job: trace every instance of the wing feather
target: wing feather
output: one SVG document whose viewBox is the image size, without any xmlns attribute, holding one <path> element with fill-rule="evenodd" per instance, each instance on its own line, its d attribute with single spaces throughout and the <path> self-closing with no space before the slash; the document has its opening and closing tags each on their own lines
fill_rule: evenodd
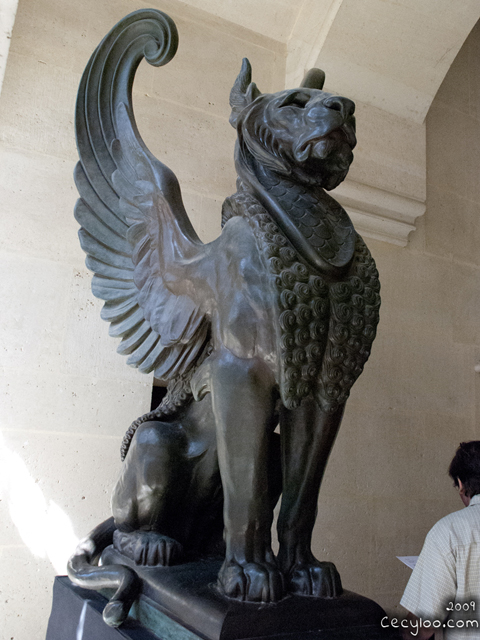
<svg viewBox="0 0 480 640">
<path fill-rule="evenodd" d="M 123 316 L 120 320 L 116 321 L 112 321 L 109 328 L 109 335 L 113 337 L 117 337 L 122 336 L 133 326 L 138 325 L 144 318 L 143 310 L 137 305 L 137 308 L 134 307 L 129 313 Z"/>
<path fill-rule="evenodd" d="M 128 359 L 127 364 L 138 367 L 142 364 L 145 359 L 155 347 L 155 346 L 159 344 L 160 338 L 154 332 L 150 332 L 146 339 L 142 343 Z M 160 349 L 161 351 L 161 344 Z"/>
<path fill-rule="evenodd" d="M 102 276 L 123 280 L 133 280 L 133 269 L 125 268 L 121 269 L 98 260 L 91 256 L 87 256 L 86 261 L 86 266 L 92 271 Z"/>
<path fill-rule="evenodd" d="M 123 281 L 106 278 L 104 278 L 96 274 L 92 277 L 92 291 L 95 296 L 106 301 L 121 301 L 136 295 L 137 291 L 134 284 Z"/>
<path fill-rule="evenodd" d="M 74 172 L 74 179 L 78 190 L 82 195 L 82 200 L 91 210 L 95 212 L 98 217 L 115 232 L 121 236 L 124 237 L 128 227 L 123 217 L 123 212 L 115 213 L 107 207 L 93 189 L 89 181 L 86 176 L 81 164 L 77 163 Z"/>
<path fill-rule="evenodd" d="M 84 201 L 79 200 L 76 205 L 74 212 L 76 220 L 82 227 L 87 232 L 98 241 L 107 246 L 114 246 L 117 251 L 126 255 L 131 254 L 131 247 L 124 234 L 123 238 L 109 227 L 86 205 Z"/>
<path fill-rule="evenodd" d="M 145 236 L 145 225 L 141 222 L 135 222 L 129 228 L 126 236 L 128 240 L 132 246 L 136 246 L 139 241 Z"/>
<path fill-rule="evenodd" d="M 199 339 L 197 343 L 189 343 L 185 345 L 172 347 L 171 352 L 155 369 L 155 377 L 162 379 L 168 379 L 173 375 L 177 375 L 185 373 L 199 354 L 200 347 L 204 345 L 208 335 L 208 325 L 204 322 L 199 333 Z"/>
<path fill-rule="evenodd" d="M 101 311 L 101 316 L 103 320 L 110 322 L 117 321 L 121 319 L 133 309 L 138 306 L 135 297 L 127 300 L 117 303 L 106 302 Z"/>
<path fill-rule="evenodd" d="M 193 325 L 190 321 L 192 317 L 197 313 L 198 309 L 193 302 L 184 296 L 173 299 L 166 317 L 162 324 L 162 335 L 161 339 L 164 346 L 170 346 L 175 344 L 185 342 L 182 337 L 187 336 L 187 342 Z M 155 325 L 155 319 L 152 318 L 151 323 Z"/>
<path fill-rule="evenodd" d="M 160 339 L 154 347 L 147 356 L 138 366 L 139 370 L 143 373 L 149 373 L 155 370 L 156 364 L 161 356 L 165 350 L 161 344 Z"/>
<path fill-rule="evenodd" d="M 133 353 L 136 349 L 140 347 L 143 342 L 152 332 L 150 324 L 144 320 L 141 324 L 135 327 L 129 332 L 125 334 L 120 344 L 117 348 L 117 352 L 123 355 L 128 355 Z"/>
<path fill-rule="evenodd" d="M 122 254 L 107 246 L 101 243 L 83 229 L 80 229 L 78 233 L 82 249 L 89 255 L 107 264 L 118 267 L 120 269 L 131 269 L 133 265 L 130 256 Z"/>
</svg>

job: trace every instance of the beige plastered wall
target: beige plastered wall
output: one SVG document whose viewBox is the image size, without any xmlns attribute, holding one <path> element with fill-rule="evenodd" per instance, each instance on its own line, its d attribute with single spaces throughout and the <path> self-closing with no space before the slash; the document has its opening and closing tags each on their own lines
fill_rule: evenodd
<svg viewBox="0 0 480 640">
<path fill-rule="evenodd" d="M 154 69 L 142 63 L 133 92 L 138 125 L 152 151 L 175 171 L 182 185 L 186 207 L 202 240 L 212 240 L 219 231 L 221 201 L 234 190 L 233 150 L 234 132 L 228 123 L 228 92 L 245 54 L 252 63 L 255 80 L 263 92 L 284 87 L 285 46 L 178 2 L 104 1 L 20 0 L 0 102 L 0 288 L 3 310 L 0 319 L 1 368 L 0 373 L 0 640 L 44 639 L 54 574 L 64 572 L 65 560 L 78 539 L 109 514 L 109 496 L 120 467 L 118 450 L 121 437 L 131 421 L 149 408 L 152 380 L 127 367 L 99 316 L 101 302 L 93 298 L 72 212 L 77 194 L 71 177 L 76 158 L 73 128 L 74 102 L 80 75 L 94 47 L 117 20 L 140 6 L 159 6 L 176 20 L 181 37 L 178 55 L 166 68 Z M 337 563 L 345 587 L 374 598 L 391 611 L 397 604 L 410 572 L 394 556 L 417 554 L 426 532 L 439 517 L 460 506 L 445 472 L 457 442 L 474 437 L 479 384 L 473 369 L 480 355 L 478 328 L 478 184 L 471 142 L 480 131 L 474 99 L 480 92 L 474 73 L 474 49 L 480 38 L 474 34 L 461 52 L 428 117 L 428 212 L 406 248 L 369 241 L 381 274 L 383 303 L 381 324 L 370 362 L 354 389 L 321 492 L 313 546 L 317 556 Z M 359 160 L 367 167 L 367 152 Z"/>
</svg>

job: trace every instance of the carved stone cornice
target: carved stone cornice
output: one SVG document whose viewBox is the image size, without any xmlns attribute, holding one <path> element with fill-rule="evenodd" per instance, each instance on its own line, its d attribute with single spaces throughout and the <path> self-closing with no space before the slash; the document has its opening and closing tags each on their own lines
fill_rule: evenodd
<svg viewBox="0 0 480 640">
<path fill-rule="evenodd" d="M 415 229 L 415 220 L 424 214 L 426 206 L 426 202 L 347 179 L 341 185 L 331 192 L 333 196 L 345 209 L 351 218 L 357 231 L 363 236 L 406 247 L 409 233 Z"/>
</svg>

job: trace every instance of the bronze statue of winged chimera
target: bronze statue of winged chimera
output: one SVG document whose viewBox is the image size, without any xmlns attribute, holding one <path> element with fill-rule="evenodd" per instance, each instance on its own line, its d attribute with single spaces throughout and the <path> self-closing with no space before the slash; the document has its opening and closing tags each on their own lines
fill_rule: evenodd
<svg viewBox="0 0 480 640">
<path fill-rule="evenodd" d="M 122 623 L 139 587 L 136 572 L 125 565 L 94 566 L 94 560 L 108 543 L 139 565 L 169 565 L 221 551 L 225 558 L 218 576 L 218 587 L 225 596 L 253 602 L 276 602 L 288 593 L 327 598 L 342 593 L 341 581 L 333 564 L 316 560 L 310 549 L 320 484 L 351 388 L 368 358 L 376 331 L 380 301 L 378 275 L 373 259 L 343 208 L 324 191 L 335 188 L 347 175 L 356 141 L 352 101 L 322 91 L 323 72 L 311 70 L 300 88 L 263 95 L 251 81 L 251 67 L 246 59 L 230 93 L 231 122 L 239 134 L 235 152 L 238 191 L 224 201 L 221 236 L 206 245 L 200 241 L 186 214 L 175 174 L 149 152 L 139 135 L 132 112 L 131 88 L 136 68 L 143 57 L 156 66 L 167 63 L 176 52 L 177 34 L 172 20 L 157 10 L 141 10 L 126 17 L 110 32 L 95 51 L 82 77 L 77 101 L 76 130 L 80 160 L 74 173 L 80 196 L 74 213 L 82 228 L 78 234 L 93 276 L 92 293 L 106 301 L 101 316 L 110 323 L 110 335 L 122 337 L 118 351 L 129 356 L 128 363 L 167 382 L 167 394 L 157 409 L 137 420 L 128 430 L 122 445 L 123 469 L 113 495 L 113 516 L 82 541 L 69 562 L 69 577 L 79 585 L 92 588 L 115 587 L 117 591 L 104 611 L 104 619 L 113 626 Z M 278 528 L 279 553 L 275 556 L 271 546 L 272 511 L 281 494 Z"/>
</svg>

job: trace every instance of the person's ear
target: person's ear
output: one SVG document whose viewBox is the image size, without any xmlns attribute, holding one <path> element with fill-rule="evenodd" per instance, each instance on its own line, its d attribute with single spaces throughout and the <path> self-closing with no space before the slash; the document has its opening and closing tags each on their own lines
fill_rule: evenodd
<svg viewBox="0 0 480 640">
<path fill-rule="evenodd" d="M 457 477 L 458 486 L 460 498 L 465 506 L 468 506 L 470 502 L 470 497 L 466 495 L 464 485 L 461 480 Z"/>
</svg>

